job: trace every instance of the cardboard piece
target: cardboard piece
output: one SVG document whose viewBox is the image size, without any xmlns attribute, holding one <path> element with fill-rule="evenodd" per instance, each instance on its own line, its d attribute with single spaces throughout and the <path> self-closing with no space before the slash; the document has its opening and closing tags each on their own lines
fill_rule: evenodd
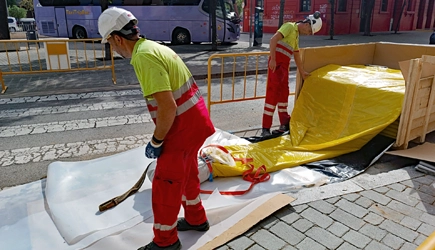
<svg viewBox="0 0 435 250">
<path fill-rule="evenodd" d="M 435 144 L 427 142 L 423 144 L 409 149 L 403 150 L 389 151 L 385 152 L 388 154 L 417 159 L 431 162 L 435 162 L 435 154 L 432 152 L 435 152 Z"/>
<path fill-rule="evenodd" d="M 247 215 L 233 226 L 217 237 L 200 248 L 201 250 L 214 249 L 226 243 L 250 229 L 250 228 L 276 211 L 287 205 L 296 199 L 284 194 L 280 194 L 275 196 L 266 202 L 261 205 L 253 211 Z"/>
</svg>

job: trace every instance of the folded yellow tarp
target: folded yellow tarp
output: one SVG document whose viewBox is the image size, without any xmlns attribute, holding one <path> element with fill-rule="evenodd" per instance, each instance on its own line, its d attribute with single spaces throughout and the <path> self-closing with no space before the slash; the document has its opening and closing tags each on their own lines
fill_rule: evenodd
<svg viewBox="0 0 435 250">
<path fill-rule="evenodd" d="M 358 150 L 380 132 L 399 117 L 405 92 L 405 82 L 400 71 L 378 66 L 370 66 L 354 65 L 348 66 L 328 65 L 314 71 L 305 81 L 292 113 L 289 135 L 247 145 L 236 145 L 224 147 L 236 158 L 253 158 L 252 164 L 257 168 L 265 164 L 268 172 L 271 172 L 315 161 L 332 158 L 340 155 Z M 237 161 L 235 165 L 229 165 L 214 161 L 213 166 L 213 176 L 235 176 L 240 175 L 250 167 Z"/>
</svg>

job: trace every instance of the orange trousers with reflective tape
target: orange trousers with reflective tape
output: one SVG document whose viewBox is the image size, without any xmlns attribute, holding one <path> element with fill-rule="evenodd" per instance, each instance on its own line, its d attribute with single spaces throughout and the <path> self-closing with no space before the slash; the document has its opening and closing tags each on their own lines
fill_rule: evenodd
<svg viewBox="0 0 435 250">
<path fill-rule="evenodd" d="M 164 247 L 175 243 L 178 239 L 178 235 L 176 226 L 178 214 L 182 205 L 185 212 L 184 216 L 187 222 L 193 225 L 198 225 L 203 223 L 207 220 L 204 208 L 200 199 L 199 200 L 200 182 L 198 176 L 198 151 L 206 139 L 216 131 L 209 117 L 208 111 L 202 98 L 197 104 L 182 114 L 176 117 L 174 122 L 169 132 L 164 139 L 162 153 L 158 159 L 154 177 L 152 184 L 152 207 L 154 215 L 154 243 L 159 246 Z M 181 201 L 184 194 L 186 200 Z"/>
</svg>

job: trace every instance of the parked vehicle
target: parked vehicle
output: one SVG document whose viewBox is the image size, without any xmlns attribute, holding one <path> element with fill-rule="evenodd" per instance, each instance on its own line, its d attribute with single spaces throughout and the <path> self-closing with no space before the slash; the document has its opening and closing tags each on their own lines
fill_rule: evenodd
<svg viewBox="0 0 435 250">
<path fill-rule="evenodd" d="M 8 23 L 9 31 L 11 32 L 15 32 L 20 30 L 17 23 L 16 19 L 13 17 L 8 17 Z"/>
<path fill-rule="evenodd" d="M 211 42 L 211 29 L 209 5 L 209 0 L 111 0 L 110 6 L 118 6 L 126 9 L 132 12 L 139 20 L 139 26 L 141 33 L 151 40 L 164 41 L 170 41 L 174 44 L 185 44 L 207 42 Z M 94 0 L 34 0 L 34 5 L 35 17 L 39 33 L 42 35 L 56 37 L 69 37 L 81 39 L 86 38 L 102 38 L 98 33 L 98 18 L 101 13 L 100 1 Z M 240 20 L 233 7 L 232 0 L 216 0 L 217 28 L 217 39 L 221 42 L 233 42 L 239 40 L 240 32 Z"/>
<path fill-rule="evenodd" d="M 17 22 L 18 26 L 21 27 L 22 31 L 29 31 L 36 30 L 36 20 L 33 18 L 20 18 Z"/>
</svg>

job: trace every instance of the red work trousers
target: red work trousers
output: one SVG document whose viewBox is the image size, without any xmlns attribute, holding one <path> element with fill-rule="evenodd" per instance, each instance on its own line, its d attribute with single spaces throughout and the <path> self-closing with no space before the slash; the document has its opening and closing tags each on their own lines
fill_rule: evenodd
<svg viewBox="0 0 435 250">
<path fill-rule="evenodd" d="M 278 114 L 280 122 L 280 125 L 288 125 L 290 120 L 290 116 L 287 110 L 288 105 L 289 87 L 289 64 L 277 63 L 276 68 L 274 72 L 269 69 L 268 74 L 266 95 L 262 123 L 262 127 L 270 129 L 272 125 L 273 115 L 276 108 L 278 105 Z"/>
<path fill-rule="evenodd" d="M 213 134 L 215 131 L 202 97 L 199 102 L 193 107 L 176 118 L 171 128 L 164 141 L 162 153 L 158 159 L 154 178 L 152 184 L 152 207 L 154 215 L 154 243 L 162 247 L 170 245 L 174 243 L 178 240 L 177 225 L 177 217 L 182 204 L 185 211 L 185 218 L 188 223 L 192 225 L 198 225 L 203 223 L 207 220 L 204 208 L 199 196 L 200 188 L 200 184 L 198 176 L 198 151 L 203 144 L 206 138 Z"/>
</svg>

